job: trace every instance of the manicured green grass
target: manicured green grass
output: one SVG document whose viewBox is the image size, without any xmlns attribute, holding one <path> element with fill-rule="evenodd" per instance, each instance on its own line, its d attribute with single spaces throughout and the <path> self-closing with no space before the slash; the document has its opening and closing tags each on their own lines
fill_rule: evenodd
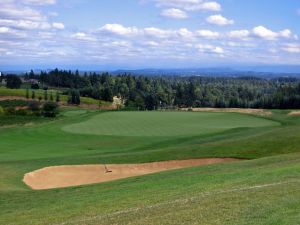
<svg viewBox="0 0 300 225">
<path fill-rule="evenodd" d="M 165 112 L 112 112 L 98 115 L 86 121 L 76 124 L 63 127 L 63 130 L 69 132 L 82 134 L 103 135 L 126 136 L 180 136 L 201 135 L 211 133 L 219 132 L 235 128 L 246 127 L 266 127 L 279 125 L 279 123 L 269 120 L 252 116 L 232 113 L 209 113 Z"/>
<path fill-rule="evenodd" d="M 294 154 L 290 156 L 282 156 L 252 161 L 192 168 L 161 173 L 90 186 L 44 191 L 0 191 L 0 221 L 7 225 L 30 224 L 170 224 L 276 224 L 299 225 L 300 217 L 299 213 L 300 207 L 300 154 Z"/>
<path fill-rule="evenodd" d="M 88 110 L 65 110 L 59 119 L 25 126 L 0 128 L 0 224 L 94 224 L 256 224 L 275 224 L 298 225 L 300 221 L 300 117 L 289 117 L 286 111 L 274 111 L 273 115 L 267 118 L 231 113 L 153 112 L 100 112 Z M 22 182 L 23 174 L 46 166 L 61 165 L 107 163 L 135 163 L 179 159 L 202 158 L 206 157 L 234 157 L 253 160 L 244 160 L 239 162 L 177 170 L 100 184 L 62 189 L 42 191 L 32 191 Z M 162 124 L 166 125 L 164 129 L 159 130 Z M 142 129 L 138 126 L 149 125 Z M 95 129 L 91 134 L 90 129 Z"/>
</svg>

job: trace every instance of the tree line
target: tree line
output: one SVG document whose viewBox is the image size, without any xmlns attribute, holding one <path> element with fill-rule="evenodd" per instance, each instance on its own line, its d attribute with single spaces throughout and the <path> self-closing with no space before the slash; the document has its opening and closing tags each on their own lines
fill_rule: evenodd
<svg viewBox="0 0 300 225">
<path fill-rule="evenodd" d="M 77 70 L 76 72 L 55 69 L 49 72 L 42 72 L 39 74 L 31 74 L 31 78 L 37 79 L 42 86 L 47 86 L 65 89 L 65 94 L 76 93 L 76 95 L 107 101 L 112 101 L 114 96 L 119 96 L 124 100 L 127 107 L 151 110 L 159 108 L 178 107 L 209 107 L 224 108 L 228 107 L 243 108 L 293 109 L 300 108 L 300 80 L 295 78 L 286 78 L 266 79 L 254 77 L 202 77 L 198 76 L 190 77 L 168 76 L 136 76 L 128 74 L 112 75 L 108 73 L 88 73 L 80 74 Z"/>
</svg>

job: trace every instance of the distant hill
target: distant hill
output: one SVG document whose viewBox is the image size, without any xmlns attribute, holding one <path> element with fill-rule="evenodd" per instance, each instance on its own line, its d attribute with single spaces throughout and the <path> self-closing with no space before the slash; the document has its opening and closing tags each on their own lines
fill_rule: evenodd
<svg viewBox="0 0 300 225">
<path fill-rule="evenodd" d="M 107 70 L 103 69 L 93 69 L 97 66 L 89 67 L 83 69 L 81 65 L 79 71 L 82 75 L 86 72 L 97 72 L 95 73 L 107 72 L 111 73 L 115 75 L 119 74 L 128 73 L 135 75 L 156 76 L 196 76 L 231 77 L 252 76 L 264 78 L 285 77 L 300 77 L 300 66 L 286 65 L 273 65 L 263 66 L 241 66 L 223 67 L 183 68 L 174 68 L 166 69 L 160 68 L 132 69 L 121 69 L 115 70 L 111 69 Z M 40 73 L 40 71 L 49 71 L 53 69 L 30 68 L 26 69 L 5 69 L 1 70 L 0 66 L 0 71 L 6 74 L 10 73 L 17 74 L 23 74 L 30 71 L 30 69 L 33 69 L 35 73 Z M 77 67 L 72 66 L 71 70 L 75 71 Z M 59 68 L 60 69 L 67 69 L 65 68 Z"/>
<path fill-rule="evenodd" d="M 264 67 L 243 68 L 237 69 L 229 68 L 223 67 L 225 68 L 221 68 L 215 67 L 217 68 L 198 68 L 176 69 L 152 69 L 130 70 L 120 70 L 112 71 L 113 74 L 117 74 L 128 73 L 136 75 L 141 75 L 152 76 L 156 75 L 163 76 L 199 76 L 230 77 L 252 76 L 265 78 L 284 77 L 300 77 L 300 66 L 299 70 L 291 68 L 285 71 L 284 68 L 275 68 L 277 67 L 272 68 Z"/>
</svg>

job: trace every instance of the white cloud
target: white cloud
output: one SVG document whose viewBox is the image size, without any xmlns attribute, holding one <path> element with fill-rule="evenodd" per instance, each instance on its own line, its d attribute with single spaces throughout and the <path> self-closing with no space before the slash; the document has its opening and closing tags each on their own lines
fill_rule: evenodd
<svg viewBox="0 0 300 225">
<path fill-rule="evenodd" d="M 143 43 L 144 45 L 152 47 L 155 47 L 159 46 L 159 43 L 154 41 L 150 41 Z"/>
<path fill-rule="evenodd" d="M 15 37 L 22 38 L 26 37 L 26 33 L 25 33 L 21 31 L 12 29 L 8 27 L 2 26 L 0 28 L 0 34 L 6 35 L 10 35 L 7 37 L 9 38 L 10 36 L 11 35 Z"/>
<path fill-rule="evenodd" d="M 105 25 L 99 29 L 100 32 L 104 32 L 119 35 L 129 35 L 129 36 L 138 34 L 138 29 L 135 27 L 124 27 L 123 25 L 117 24 L 107 24 Z"/>
<path fill-rule="evenodd" d="M 39 11 L 35 8 L 29 7 L 32 5 L 45 5 L 54 4 L 57 2 L 54 0 L 2 0 L 0 10 L 0 26 L 5 26 L 9 27 L 13 29 L 30 30 L 42 30 L 51 29 L 51 23 L 48 21 L 47 14 L 43 13 Z"/>
<path fill-rule="evenodd" d="M 190 39 L 194 37 L 194 36 L 193 32 L 192 32 L 185 28 L 182 28 L 177 31 L 173 32 L 168 32 L 171 33 L 175 33 L 181 37 L 183 38 Z"/>
<path fill-rule="evenodd" d="M 171 7 L 183 9 L 187 11 L 201 11 L 199 10 L 208 11 L 221 11 L 221 6 L 219 3 L 212 1 L 192 0 L 155 0 L 157 8 L 158 7 Z"/>
<path fill-rule="evenodd" d="M 234 20 L 231 20 L 226 18 L 221 15 L 211 15 L 213 16 L 209 16 L 206 20 L 208 23 L 221 26 L 231 25 L 234 24 Z"/>
<path fill-rule="evenodd" d="M 200 52 L 205 53 L 210 53 L 223 54 L 225 52 L 223 48 L 214 46 L 212 45 L 207 45 L 200 44 L 196 45 L 196 47 Z"/>
<path fill-rule="evenodd" d="M 71 38 L 73 38 L 78 40 L 87 41 L 96 41 L 96 38 L 83 32 L 78 32 L 73 34 L 72 33 Z"/>
<path fill-rule="evenodd" d="M 231 31 L 228 33 L 228 37 L 238 39 L 247 39 L 250 35 L 250 31 L 246 30 L 233 30 L 235 31 Z"/>
<path fill-rule="evenodd" d="M 291 38 L 295 38 L 296 40 L 296 36 L 293 35 L 291 31 L 287 29 L 277 32 L 275 32 L 266 28 L 263 26 L 258 26 L 254 28 L 253 29 L 252 31 L 254 36 L 267 40 L 273 40 L 273 41 L 278 39 L 279 38 L 284 38 L 288 39 Z"/>
<path fill-rule="evenodd" d="M 49 39 L 54 37 L 55 35 L 55 33 L 51 32 L 46 32 L 42 31 L 44 32 L 38 32 L 39 37 L 43 38 L 44 39 Z"/>
<path fill-rule="evenodd" d="M 23 4 L 38 5 L 51 5 L 56 4 L 56 0 L 21 0 L 19 1 L 23 3 Z"/>
<path fill-rule="evenodd" d="M 161 15 L 165 17 L 177 19 L 186 19 L 188 17 L 186 12 L 182 10 L 174 8 L 169 8 L 171 9 L 166 9 L 161 12 Z"/>
<path fill-rule="evenodd" d="M 258 46 L 254 43 L 240 42 L 228 41 L 230 42 L 225 43 L 225 45 L 232 47 L 250 47 L 252 48 Z"/>
<path fill-rule="evenodd" d="M 130 42 L 126 41 L 114 41 L 112 42 L 107 45 L 107 47 L 111 48 L 112 47 L 119 47 L 128 48 L 132 46 Z"/>
<path fill-rule="evenodd" d="M 300 45 L 298 44 L 287 44 L 281 49 L 284 51 L 291 53 L 300 53 Z"/>
<path fill-rule="evenodd" d="M 32 9 L 28 7 L 20 7 L 16 5 L 12 4 L 8 4 L 6 5 L 2 5 L 0 8 L 0 14 L 2 18 L 11 19 L 21 19 L 25 20 L 42 21 L 46 19 L 39 11 Z"/>
<path fill-rule="evenodd" d="M 52 27 L 56 29 L 62 30 L 66 28 L 65 27 L 63 23 L 59 23 L 55 22 L 53 24 L 52 22 Z"/>
<path fill-rule="evenodd" d="M 264 27 L 265 26 L 257 26 L 252 29 L 252 31 L 246 30 L 237 30 L 231 31 L 227 33 L 227 37 L 234 39 L 248 40 L 252 38 L 259 38 L 264 40 L 273 41 L 274 41 L 280 38 L 290 39 L 294 39 L 297 40 L 298 36 L 294 34 L 288 29 L 283 30 L 278 32 L 273 31 Z"/>
<path fill-rule="evenodd" d="M 283 30 L 279 32 L 279 36 L 286 38 L 291 38 L 292 36 L 292 32 L 288 29 L 284 29 L 286 30 Z"/>
<path fill-rule="evenodd" d="M 27 30 L 40 29 L 50 29 L 51 27 L 51 26 L 48 22 L 42 21 L 21 20 L 5 19 L 0 19 L 0 25 L 4 26 L 8 26 L 14 28 Z"/>
<path fill-rule="evenodd" d="M 165 30 L 153 27 L 148 27 L 150 28 L 146 28 L 145 27 L 144 32 L 146 35 L 158 38 L 165 38 L 170 36 L 174 32 L 167 30 Z"/>
<path fill-rule="evenodd" d="M 10 31 L 11 30 L 7 27 L 0 27 L 0 33 L 9 33 Z"/>
<path fill-rule="evenodd" d="M 277 39 L 278 35 L 277 33 L 270 30 L 262 26 L 258 26 L 254 28 L 253 29 L 253 33 L 254 35 L 263 39 L 269 40 L 273 40 Z"/>
<path fill-rule="evenodd" d="M 199 30 L 195 32 L 196 36 L 197 36 L 209 39 L 215 39 L 221 36 L 220 35 L 218 32 L 216 32 L 208 30 Z"/>
<path fill-rule="evenodd" d="M 203 10 L 216 11 L 221 11 L 221 5 L 219 3 L 215 2 L 206 2 L 202 3 L 202 4 L 198 6 L 199 10 Z M 197 7 L 194 7 L 194 10 L 197 10 Z"/>
</svg>

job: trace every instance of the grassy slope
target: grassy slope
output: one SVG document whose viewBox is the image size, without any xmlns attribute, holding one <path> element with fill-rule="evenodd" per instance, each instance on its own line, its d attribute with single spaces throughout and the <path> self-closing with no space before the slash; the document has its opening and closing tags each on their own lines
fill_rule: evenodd
<svg viewBox="0 0 300 225">
<path fill-rule="evenodd" d="M 0 96 L 10 96 L 25 97 L 26 95 L 26 89 L 9 89 L 4 87 L 0 87 Z M 81 97 L 81 102 L 85 104 L 94 104 L 98 105 L 99 104 L 99 100 L 94 99 L 85 97 Z M 37 99 L 41 96 L 43 99 L 44 95 L 44 90 L 38 89 L 40 90 L 34 90 L 35 92 L 36 99 Z M 54 90 L 48 90 L 48 97 L 49 99 L 52 92 L 54 98 L 55 100 L 56 92 L 58 91 Z M 63 101 L 66 102 L 69 96 L 63 95 L 60 96 L 62 102 Z M 101 101 L 101 104 L 105 106 L 111 105 L 111 103 L 103 101 Z M 29 96 L 31 99 L 31 95 L 32 93 L 30 90 L 29 92 Z"/>
<path fill-rule="evenodd" d="M 67 117 L 54 122 L 21 128 L 0 129 L 0 224 L 37 224 L 54 224 L 74 220 L 74 224 L 92 224 L 125 223 L 142 224 L 286 224 L 299 224 L 300 220 L 299 216 L 300 194 L 299 186 L 300 172 L 300 160 L 299 149 L 300 133 L 299 118 L 287 116 L 280 111 L 271 118 L 282 122 L 282 126 L 263 128 L 240 128 L 214 134 L 176 138 L 168 137 L 121 137 L 72 134 L 63 132 L 60 128 L 69 124 L 87 120 L 98 113 L 82 111 L 65 112 Z M 46 166 L 64 164 L 142 162 L 203 157 L 225 157 L 258 158 L 279 154 L 287 154 L 257 160 L 172 171 L 102 184 L 64 189 L 34 192 L 29 190 L 21 181 L 23 173 Z M 234 191 L 230 190 L 242 187 L 250 187 L 263 184 L 277 183 L 280 182 L 292 182 L 258 188 Z M 129 209 L 129 213 L 106 215 L 116 211 Z M 186 201 L 173 202 L 177 199 L 191 199 Z M 87 222 L 77 222 L 85 218 L 90 218 Z M 217 192 L 228 190 L 224 195 Z M 161 205 L 148 207 L 158 203 L 165 203 Z M 137 211 L 130 209 L 140 207 Z M 207 192 L 213 193 L 203 195 Z"/>
<path fill-rule="evenodd" d="M 294 154 L 289 156 L 280 156 L 252 161 L 201 167 L 167 172 L 122 180 L 103 184 L 57 190 L 41 191 L 4 191 L 0 193 L 0 220 L 5 224 L 30 224 L 60 224 L 64 222 L 68 224 L 208 224 L 280 224 L 295 225 L 300 223 L 300 180 L 299 176 L 300 170 L 300 154 Z M 268 185 L 261 188 L 257 185 Z"/>
</svg>

